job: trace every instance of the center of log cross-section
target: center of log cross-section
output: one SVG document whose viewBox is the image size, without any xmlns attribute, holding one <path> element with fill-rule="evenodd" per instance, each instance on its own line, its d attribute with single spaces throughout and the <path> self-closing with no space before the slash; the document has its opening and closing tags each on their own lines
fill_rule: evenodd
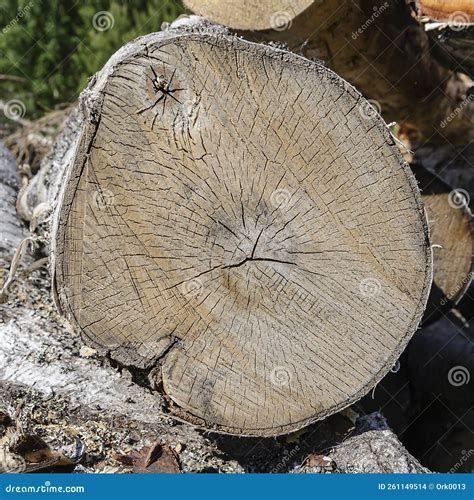
<svg viewBox="0 0 474 500">
<path fill-rule="evenodd" d="M 54 231 L 54 286 L 59 306 L 89 344 L 124 366 L 149 370 L 151 384 L 165 396 L 166 411 L 188 422 L 218 431 L 244 435 L 275 435 L 295 430 L 351 404 L 367 392 L 390 370 L 418 325 L 426 303 L 432 271 L 431 253 L 427 225 L 417 185 L 381 118 L 365 112 L 368 103 L 353 88 L 325 67 L 273 47 L 254 44 L 212 30 L 193 32 L 170 30 L 140 38 L 120 50 L 94 79 L 82 97 L 84 121 L 61 196 Z"/>
</svg>

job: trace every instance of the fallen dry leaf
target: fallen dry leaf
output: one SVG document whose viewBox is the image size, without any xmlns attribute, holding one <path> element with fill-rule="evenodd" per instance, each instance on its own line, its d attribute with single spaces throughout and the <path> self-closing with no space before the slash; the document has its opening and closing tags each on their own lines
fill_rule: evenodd
<svg viewBox="0 0 474 500">
<path fill-rule="evenodd" d="M 143 447 L 134 457 L 133 473 L 180 473 L 181 470 L 176 453 L 171 449 L 169 445 L 158 442 L 156 442 L 151 445 Z"/>
</svg>

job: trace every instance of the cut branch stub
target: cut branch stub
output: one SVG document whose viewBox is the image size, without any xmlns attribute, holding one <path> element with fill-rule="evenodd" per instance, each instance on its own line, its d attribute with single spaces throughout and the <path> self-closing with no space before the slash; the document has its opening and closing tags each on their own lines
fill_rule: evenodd
<svg viewBox="0 0 474 500">
<path fill-rule="evenodd" d="M 56 216 L 53 266 L 58 303 L 68 317 L 98 349 L 124 365 L 155 369 L 149 374 L 164 393 L 171 413 L 185 420 L 210 429 L 244 435 L 274 435 L 295 430 L 352 403 L 378 382 L 394 363 L 418 325 L 426 303 L 432 271 L 427 225 L 416 182 L 400 155 L 382 119 L 367 111 L 367 103 L 354 89 L 328 69 L 287 52 L 229 37 L 219 31 L 186 32 L 172 30 L 144 37 L 121 49 L 97 76 L 82 98 L 85 120 Z"/>
</svg>

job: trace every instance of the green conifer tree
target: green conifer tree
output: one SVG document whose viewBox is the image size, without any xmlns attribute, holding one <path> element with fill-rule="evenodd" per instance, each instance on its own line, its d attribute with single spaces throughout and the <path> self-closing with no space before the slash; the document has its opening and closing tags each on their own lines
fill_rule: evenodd
<svg viewBox="0 0 474 500">
<path fill-rule="evenodd" d="M 0 74 L 22 79 L 13 81 L 2 79 L 0 83 L 0 100 L 19 99 L 25 104 L 28 118 L 37 116 L 59 104 L 74 101 L 85 86 L 89 77 L 99 70 L 111 55 L 124 44 L 140 35 L 159 30 L 163 22 L 171 21 L 184 11 L 180 3 L 174 0 L 30 0 L 2 0 L 0 7 Z"/>
</svg>

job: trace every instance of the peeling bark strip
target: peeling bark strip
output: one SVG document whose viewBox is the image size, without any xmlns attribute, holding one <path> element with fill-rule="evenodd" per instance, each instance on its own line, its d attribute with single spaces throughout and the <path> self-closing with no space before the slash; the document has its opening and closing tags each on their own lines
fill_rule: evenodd
<svg viewBox="0 0 474 500">
<path fill-rule="evenodd" d="M 349 85 L 326 68 L 290 53 L 230 37 L 223 32 L 202 28 L 196 32 L 173 30 L 143 37 L 122 48 L 96 77 L 82 99 L 84 124 L 62 192 L 53 235 L 53 269 L 58 303 L 68 318 L 96 348 L 122 364 L 153 369 L 150 376 L 166 397 L 172 414 L 194 424 L 224 432 L 247 435 L 276 435 L 295 430 L 351 404 L 372 388 L 392 366 L 420 322 L 433 274 L 427 224 L 416 183 L 381 118 L 360 112 L 368 103 Z"/>
<path fill-rule="evenodd" d="M 15 161 L 13 157 L 4 145 L 0 142 L 0 214 L 2 214 L 0 225 L 0 260 L 9 258 L 24 237 L 24 229 L 16 214 L 15 207 L 16 197 L 19 187 L 19 180 Z"/>
</svg>

